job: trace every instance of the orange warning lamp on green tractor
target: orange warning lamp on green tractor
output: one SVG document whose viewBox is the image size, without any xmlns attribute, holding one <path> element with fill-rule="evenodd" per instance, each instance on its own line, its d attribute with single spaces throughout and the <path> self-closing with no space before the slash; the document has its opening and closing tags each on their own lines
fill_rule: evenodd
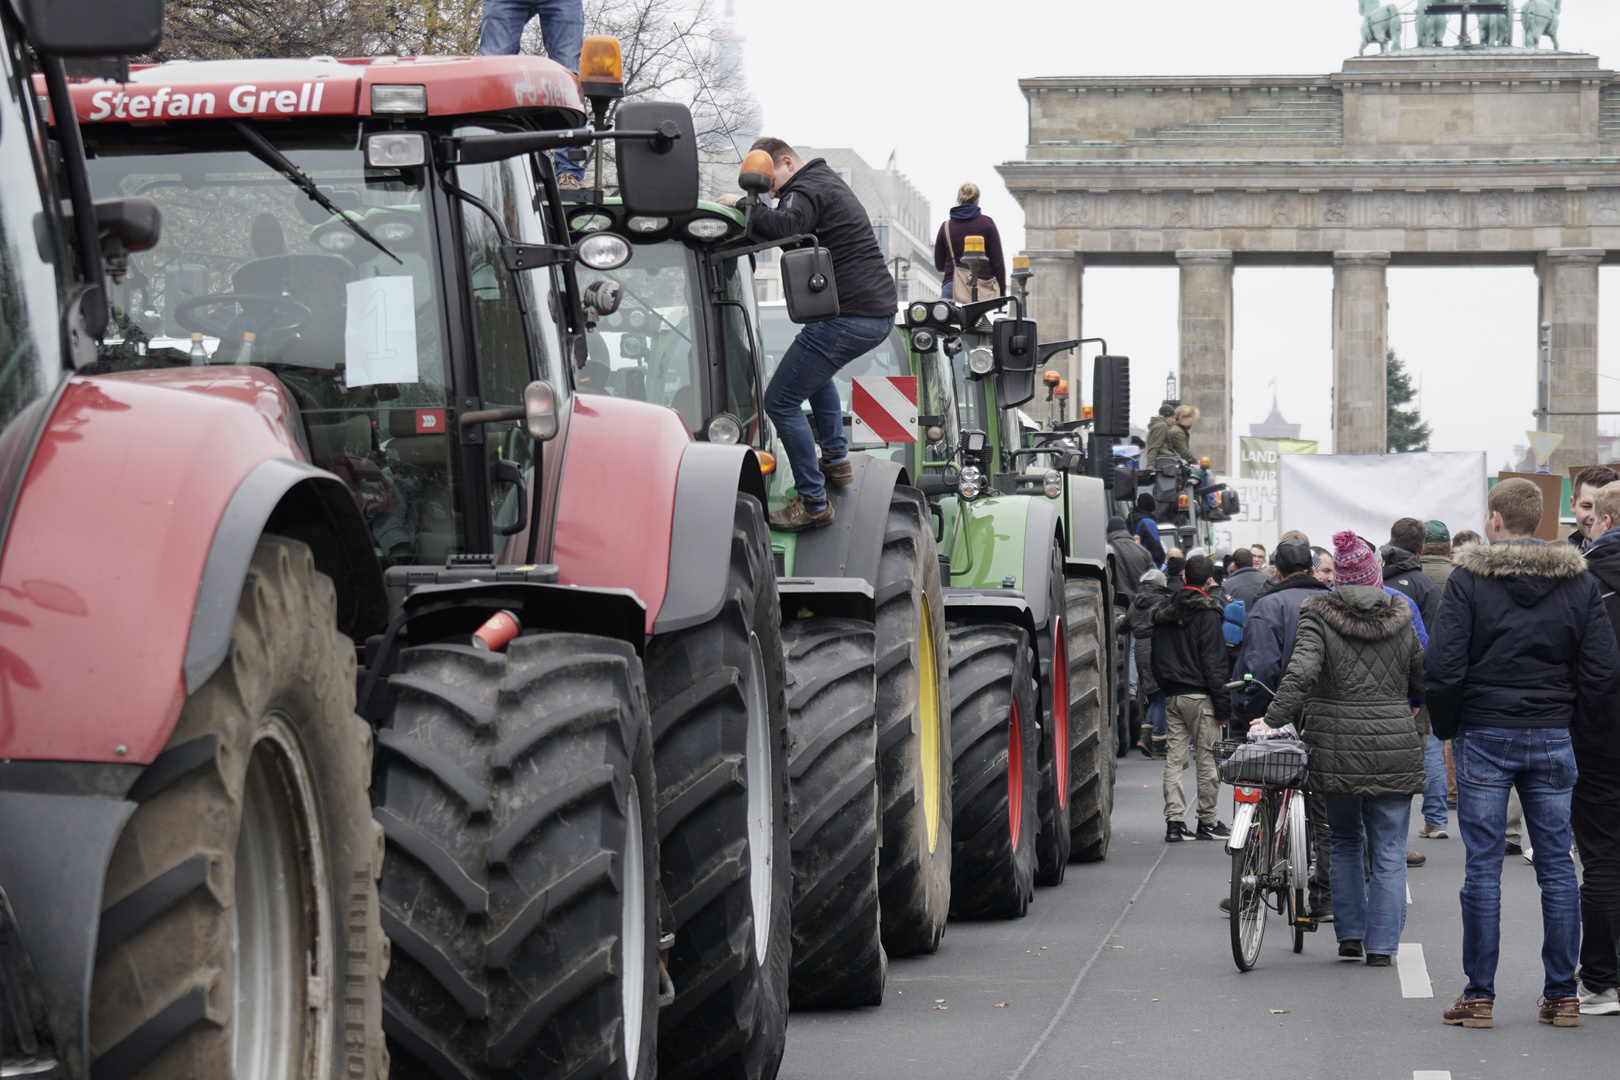
<svg viewBox="0 0 1620 1080">
<path fill-rule="evenodd" d="M 742 163 L 739 175 L 739 187 L 750 195 L 756 197 L 769 192 L 775 183 L 774 173 L 775 166 L 770 154 L 763 150 L 752 150 L 747 154 Z"/>
<path fill-rule="evenodd" d="M 618 38 L 606 35 L 591 35 L 584 40 L 579 63 L 579 81 L 581 92 L 593 105 L 598 126 L 603 123 L 609 102 L 624 97 L 622 52 Z"/>
</svg>

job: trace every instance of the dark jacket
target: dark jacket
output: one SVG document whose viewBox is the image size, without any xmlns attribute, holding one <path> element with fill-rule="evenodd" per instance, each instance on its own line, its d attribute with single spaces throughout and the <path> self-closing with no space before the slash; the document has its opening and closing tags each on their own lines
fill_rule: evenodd
<svg viewBox="0 0 1620 1080">
<path fill-rule="evenodd" d="M 799 234 L 812 234 L 830 251 L 842 317 L 894 318 L 899 296 L 866 210 L 847 185 L 820 157 L 806 163 L 782 186 L 774 208 L 761 208 L 753 214 L 753 232 L 763 239 L 776 240 Z"/>
<path fill-rule="evenodd" d="M 1150 429 L 1141 457 L 1143 467 L 1152 469 L 1159 457 L 1171 457 L 1186 460 L 1191 458 L 1189 433 L 1185 428 L 1171 421 L 1167 421 L 1163 424 Z"/>
<path fill-rule="evenodd" d="M 1268 583 L 1275 580 L 1274 576 L 1251 566 L 1240 568 L 1228 576 L 1223 584 L 1229 599 L 1245 601 L 1246 610 L 1252 610 L 1254 602 Z"/>
<path fill-rule="evenodd" d="M 1494 544 L 1469 545 L 1453 556 L 1457 568 L 1448 581 L 1424 664 L 1434 734 L 1448 740 L 1463 726 L 1567 729 L 1578 719 L 1605 715 L 1608 695 L 1620 679 L 1620 651 L 1595 577 L 1587 573 L 1586 561 L 1572 545 L 1517 539 Z"/>
<path fill-rule="evenodd" d="M 1401 548 L 1391 546 L 1383 549 L 1384 555 L 1383 576 L 1384 584 L 1406 595 L 1416 603 L 1426 629 L 1432 629 L 1436 624 L 1442 591 L 1427 575 L 1418 557 Z"/>
<path fill-rule="evenodd" d="M 1171 591 L 1167 586 L 1155 583 L 1141 583 L 1128 615 L 1128 624 L 1132 634 L 1138 673 L 1138 692 L 1144 699 L 1158 692 L 1160 688 L 1154 674 L 1152 655 L 1152 646 L 1154 626 L 1152 617 L 1154 612 L 1171 598 Z"/>
<path fill-rule="evenodd" d="M 1442 592 L 1454 568 L 1451 557 L 1442 555 L 1424 555 L 1419 560 L 1423 572 Z"/>
<path fill-rule="evenodd" d="M 1251 673 L 1256 681 L 1233 694 L 1237 716 L 1247 720 L 1257 719 L 1264 714 L 1286 671 L 1294 649 L 1301 608 L 1307 598 L 1328 592 L 1328 587 L 1307 572 L 1272 582 L 1246 612 L 1244 642 L 1233 671 L 1234 680 Z"/>
<path fill-rule="evenodd" d="M 954 207 L 949 219 L 942 224 L 936 236 L 934 260 L 935 269 L 948 278 L 952 277 L 955 268 L 970 269 L 969 265 L 961 260 L 964 250 L 964 240 L 970 236 L 983 236 L 988 262 L 980 268 L 981 279 L 993 278 L 998 282 L 1002 295 L 1007 293 L 1007 280 L 1002 247 L 999 232 L 992 218 L 980 212 L 978 207 L 969 205 Z M 962 212 L 970 209 L 976 212 L 968 215 Z"/>
<path fill-rule="evenodd" d="M 1424 697 L 1423 656 L 1408 611 L 1381 589 L 1368 586 L 1345 586 L 1326 594 L 1314 595 L 1303 604 L 1294 653 L 1281 686 L 1264 719 L 1276 728 L 1297 719 L 1302 736 L 1311 749 L 1310 788 L 1314 793 L 1393 797 L 1424 792 L 1424 741 L 1408 700 Z"/>
<path fill-rule="evenodd" d="M 1604 768 L 1612 772 L 1620 769 L 1620 693 L 1608 697 L 1606 712 L 1588 717 L 1574 728 L 1573 736 L 1578 762 L 1604 758 Z M 1620 627 L 1620 544 L 1606 534 L 1587 550 L 1586 559 L 1589 572 L 1599 582 L 1600 595 L 1612 624 Z"/>
<path fill-rule="evenodd" d="M 1107 540 L 1115 556 L 1116 568 L 1116 589 L 1127 601 L 1134 599 L 1140 586 L 1141 575 L 1155 567 L 1152 556 L 1145 547 L 1135 542 L 1130 533 L 1122 529 L 1109 534 Z"/>
<path fill-rule="evenodd" d="M 1156 519 L 1152 515 L 1139 511 L 1133 511 L 1130 518 L 1130 529 L 1133 535 L 1141 540 L 1141 545 L 1149 554 L 1155 566 L 1162 567 L 1166 557 L 1165 550 L 1161 542 Z"/>
<path fill-rule="evenodd" d="M 1211 698 L 1217 722 L 1225 720 L 1230 712 L 1229 692 L 1225 689 L 1230 673 L 1222 627 L 1223 613 L 1219 604 L 1197 589 L 1183 588 L 1153 613 L 1152 665 L 1155 679 L 1167 696 L 1206 694 Z"/>
</svg>

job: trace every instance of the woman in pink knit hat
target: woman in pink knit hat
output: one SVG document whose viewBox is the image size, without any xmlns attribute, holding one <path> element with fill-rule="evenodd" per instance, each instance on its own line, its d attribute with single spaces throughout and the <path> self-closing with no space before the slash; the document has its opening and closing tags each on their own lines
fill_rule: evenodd
<svg viewBox="0 0 1620 1080">
<path fill-rule="evenodd" d="M 1351 531 L 1334 535 L 1334 590 L 1304 601 L 1291 663 L 1265 716 L 1252 729 L 1255 734 L 1295 724 L 1312 751 L 1309 786 L 1325 802 L 1331 834 L 1330 878 L 1339 954 L 1344 959 L 1365 959 L 1370 967 L 1390 966 L 1405 923 L 1406 844 L 1412 795 L 1426 790 L 1423 741 L 1410 701 L 1423 698 L 1422 652 L 1408 607 L 1383 589 L 1377 553 Z"/>
</svg>

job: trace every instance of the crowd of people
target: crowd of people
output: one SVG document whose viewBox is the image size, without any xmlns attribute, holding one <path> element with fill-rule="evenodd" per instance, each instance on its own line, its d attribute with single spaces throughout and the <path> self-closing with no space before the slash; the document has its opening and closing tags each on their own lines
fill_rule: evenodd
<svg viewBox="0 0 1620 1080">
<path fill-rule="evenodd" d="M 1406 872 L 1427 860 L 1409 847 L 1413 798 L 1420 797 L 1420 842 L 1460 836 L 1467 852 L 1461 904 L 1465 989 L 1443 1015 L 1444 1023 L 1470 1028 L 1491 1027 L 1499 951 L 1502 860 L 1520 855 L 1533 863 L 1542 898 L 1544 983 L 1537 1019 L 1557 1027 L 1577 1027 L 1581 1015 L 1620 1015 L 1620 641 L 1620 472 L 1596 465 L 1575 476 L 1570 507 L 1578 526 L 1565 543 L 1537 540 L 1544 509 L 1541 489 L 1527 479 L 1504 479 L 1490 491 L 1484 532 L 1456 532 L 1443 521 L 1399 518 L 1381 546 L 1346 529 L 1322 547 L 1291 531 L 1269 552 L 1259 545 L 1231 552 L 1163 547 L 1149 514 L 1108 523 L 1115 562 L 1129 577 L 1132 689 L 1143 713 L 1137 750 L 1162 762 L 1166 842 L 1224 839 L 1214 745 L 1225 730 L 1254 739 L 1297 737 L 1310 748 L 1311 913 L 1334 927 L 1340 957 L 1380 968 L 1394 962 L 1406 918 Z M 1189 767 L 1196 773 L 1195 815 L 1190 822 L 1182 781 Z"/>
</svg>

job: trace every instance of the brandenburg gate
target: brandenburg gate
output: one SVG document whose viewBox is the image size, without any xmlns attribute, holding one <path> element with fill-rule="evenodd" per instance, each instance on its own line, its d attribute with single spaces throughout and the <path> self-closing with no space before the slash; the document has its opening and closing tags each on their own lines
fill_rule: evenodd
<svg viewBox="0 0 1620 1080">
<path fill-rule="evenodd" d="M 1175 265 L 1180 269 L 1180 385 L 1182 400 L 1201 408 L 1198 442 L 1222 473 L 1230 472 L 1234 268 L 1241 266 L 1333 266 L 1333 430 L 1337 453 L 1383 453 L 1385 448 L 1388 266 L 1534 265 L 1540 284 L 1540 322 L 1550 323 L 1550 427 L 1566 436 L 1551 467 L 1595 461 L 1599 265 L 1620 258 L 1620 81 L 1592 55 L 1500 46 L 1408 49 L 1350 59 L 1337 75 L 1210 77 L 1058 77 L 1021 80 L 1030 115 L 1027 158 L 998 169 L 1026 212 L 1032 313 L 1050 338 L 1079 337 L 1086 267 Z M 1526 428 L 1536 402 L 1524 401 Z"/>
</svg>

